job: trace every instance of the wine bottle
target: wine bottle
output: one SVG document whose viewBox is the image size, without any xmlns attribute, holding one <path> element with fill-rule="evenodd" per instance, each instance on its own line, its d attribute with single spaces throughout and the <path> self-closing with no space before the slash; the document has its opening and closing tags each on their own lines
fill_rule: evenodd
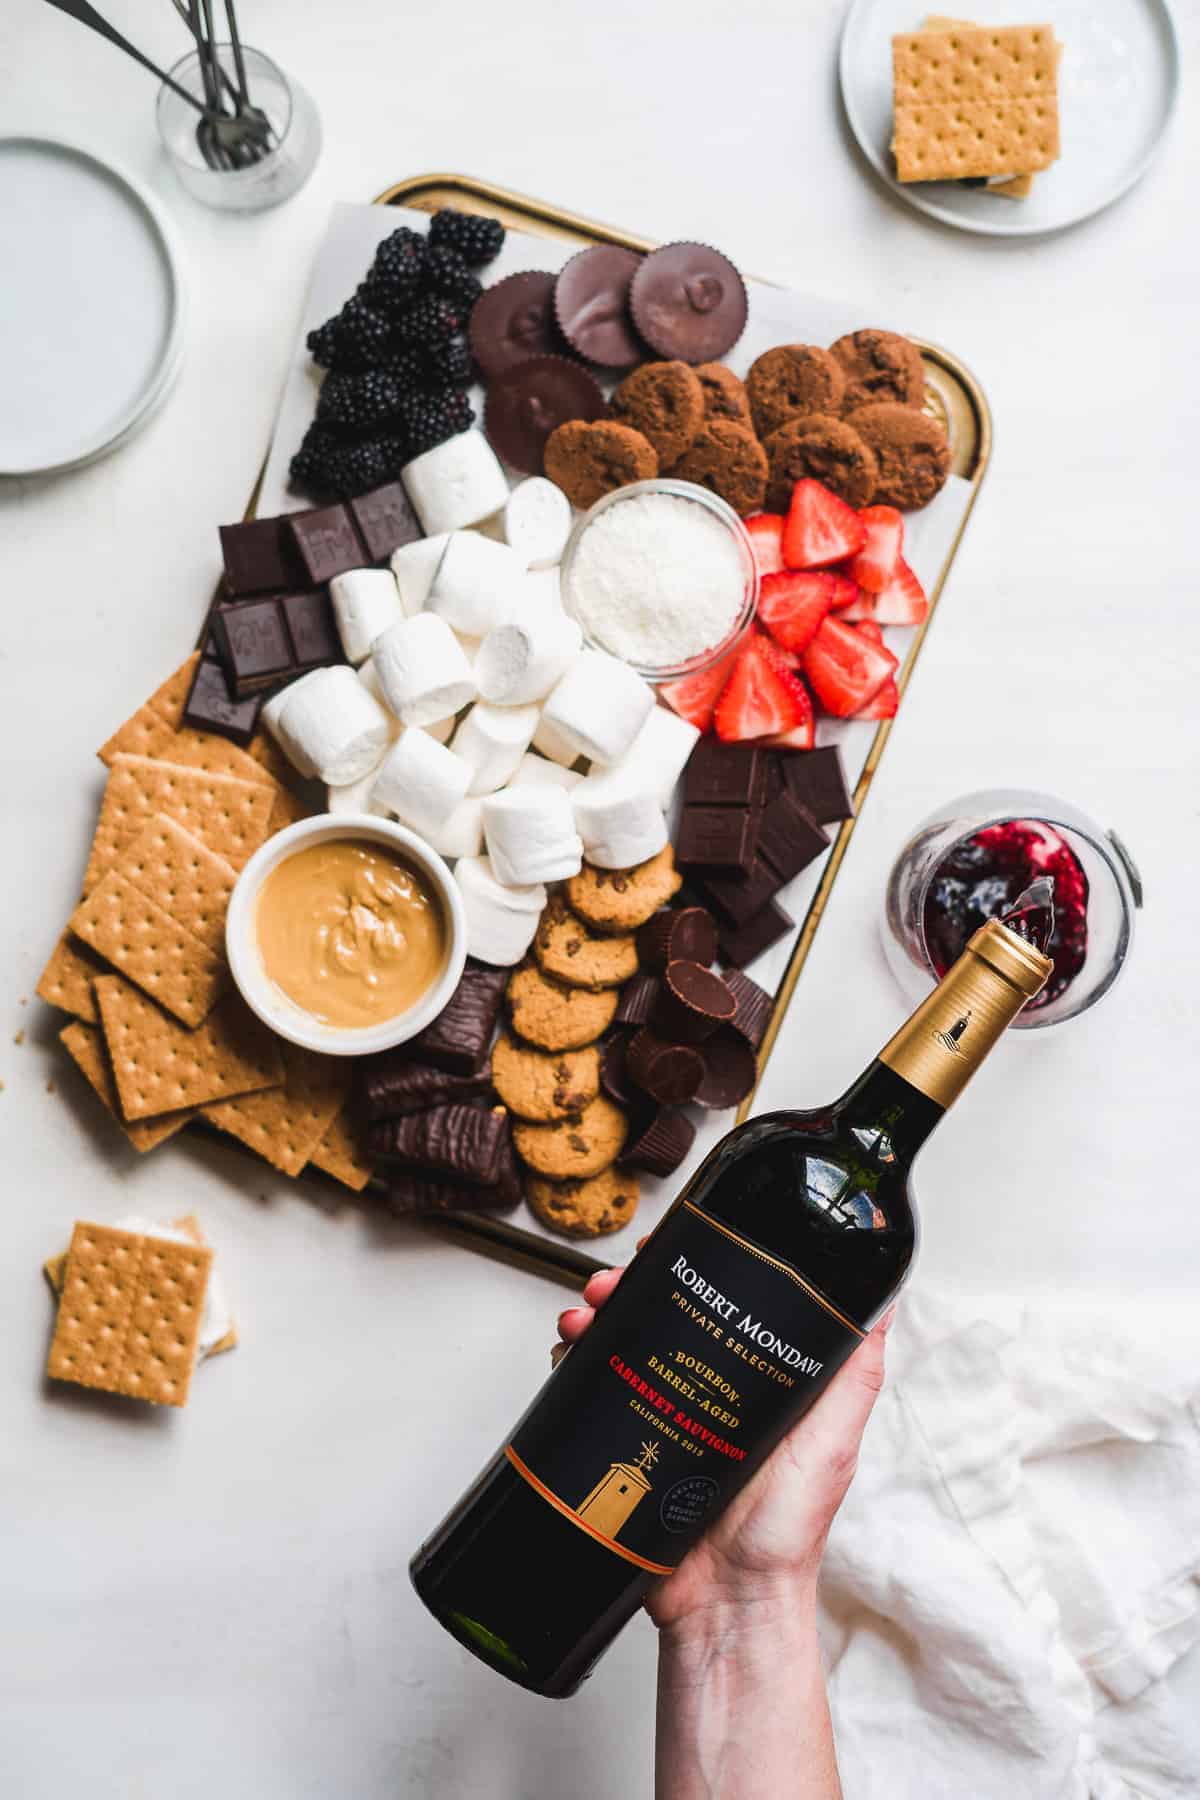
<svg viewBox="0 0 1200 1800">
<path fill-rule="evenodd" d="M 524 1687 L 553 1697 L 572 1693 L 657 1580 L 669 1572 L 823 1390 L 890 1302 L 909 1271 L 918 1239 L 908 1175 L 914 1156 L 985 1056 L 1053 969 L 1043 952 L 1053 920 L 1041 881 L 1000 921 L 983 925 L 939 985 L 841 1098 L 821 1109 L 764 1114 L 735 1127 L 707 1157 L 633 1261 L 592 1327 L 567 1353 L 497 1454 L 412 1560 L 416 1591 L 442 1624 L 479 1657 Z"/>
</svg>

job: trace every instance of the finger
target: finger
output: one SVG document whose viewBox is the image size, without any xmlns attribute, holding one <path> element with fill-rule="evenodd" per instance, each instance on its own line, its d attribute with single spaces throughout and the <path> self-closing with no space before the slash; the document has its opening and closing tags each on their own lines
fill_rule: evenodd
<svg viewBox="0 0 1200 1800">
<path fill-rule="evenodd" d="M 886 1329 L 878 1324 L 839 1371 L 808 1416 L 797 1429 L 797 1447 L 806 1458 L 810 1453 L 833 1470 L 844 1471 L 847 1477 L 853 1471 L 868 1418 L 883 1385 Z"/>
<path fill-rule="evenodd" d="M 611 1268 L 599 1272 L 590 1278 L 583 1291 L 583 1298 L 586 1305 L 595 1308 L 604 1304 L 611 1295 L 618 1283 L 623 1272 L 622 1268 Z"/>
<path fill-rule="evenodd" d="M 594 1310 L 587 1306 L 566 1308 L 559 1316 L 557 1322 L 558 1336 L 567 1344 L 574 1343 L 587 1329 L 595 1318 Z"/>
</svg>

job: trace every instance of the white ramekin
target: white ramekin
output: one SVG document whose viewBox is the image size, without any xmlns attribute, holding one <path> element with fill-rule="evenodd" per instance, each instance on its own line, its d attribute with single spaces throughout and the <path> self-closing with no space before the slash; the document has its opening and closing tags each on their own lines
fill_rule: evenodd
<svg viewBox="0 0 1200 1800">
<path fill-rule="evenodd" d="M 307 1049 L 335 1056 L 367 1055 L 399 1045 L 415 1036 L 442 1011 L 459 985 L 466 959 L 466 920 L 458 887 L 443 859 L 413 831 L 378 816 L 348 813 L 321 815 L 298 822 L 269 839 L 249 860 L 239 877 L 229 904 L 226 926 L 226 950 L 234 981 L 249 1007 L 270 1029 L 289 1041 Z M 440 978 L 417 1003 L 391 1019 L 368 1027 L 340 1028 L 320 1022 L 286 997 L 267 975 L 257 943 L 256 914 L 258 896 L 265 878 L 287 857 L 303 847 L 332 839 L 366 840 L 398 852 L 423 874 L 442 903 L 449 939 L 446 963 Z"/>
</svg>

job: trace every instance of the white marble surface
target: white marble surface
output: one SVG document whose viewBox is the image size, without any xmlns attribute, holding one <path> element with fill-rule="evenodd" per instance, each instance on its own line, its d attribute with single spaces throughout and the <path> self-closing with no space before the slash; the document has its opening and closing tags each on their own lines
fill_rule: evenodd
<svg viewBox="0 0 1200 1800">
<path fill-rule="evenodd" d="M 180 385 L 148 430 L 109 461 L 54 481 L 0 485 L 2 734 L 9 850 L 0 959 L 5 1352 L 0 1362 L 0 1793 L 37 1800 L 77 1795 L 379 1800 L 398 1794 L 601 1799 L 650 1791 L 653 1635 L 636 1623 L 577 1700 L 558 1707 L 506 1687 L 427 1623 L 406 1584 L 408 1552 L 506 1427 L 543 1371 L 558 1291 L 398 1228 L 382 1234 L 350 1207 L 334 1217 L 221 1146 L 182 1144 L 135 1164 L 52 1053 L 52 1021 L 28 997 L 78 880 L 101 777 L 93 748 L 188 642 L 213 578 L 216 522 L 237 516 L 258 468 L 313 250 L 331 204 L 424 169 L 462 168 L 657 236 L 710 237 L 752 271 L 877 302 L 964 357 L 988 387 L 998 423 L 995 464 L 798 996 L 782 1098 L 804 1102 L 833 1092 L 891 1030 L 901 1009 L 876 945 L 875 908 L 892 840 L 947 793 L 1009 781 L 1055 789 L 1119 828 L 1141 863 L 1149 898 L 1127 978 L 1104 1006 L 1079 1024 L 1007 1045 L 924 1158 L 924 1279 L 989 1296 L 1030 1291 L 1112 1306 L 1114 1327 L 1169 1328 L 1192 1350 L 1200 1232 L 1193 1123 L 1198 1033 L 1196 707 L 1200 652 L 1192 563 L 1197 385 L 1194 349 L 1196 117 L 1185 108 L 1163 159 L 1125 202 L 1072 234 L 1017 245 L 960 238 L 893 205 L 855 157 L 837 111 L 833 72 L 839 6 L 612 1 L 530 0 L 497 31 L 494 8 L 400 9 L 369 0 L 320 9 L 259 0 L 243 26 L 316 93 L 328 141 L 314 181 L 288 208 L 254 218 L 220 218 L 187 201 L 157 157 L 150 80 L 59 14 L 26 1 L 0 17 L 0 121 L 76 138 L 123 160 L 156 187 L 181 227 L 194 284 L 191 341 Z M 199 1372 L 188 1412 L 166 1417 L 42 1387 L 50 1311 L 38 1266 L 80 1215 L 199 1210 L 220 1253 L 243 1330 L 242 1348 Z M 184 47 L 169 7 L 106 9 L 161 60 Z M 1181 6 L 1185 64 L 1195 71 L 1200 22 Z M 1195 1658 L 1172 1679 L 1200 1694 Z"/>
</svg>

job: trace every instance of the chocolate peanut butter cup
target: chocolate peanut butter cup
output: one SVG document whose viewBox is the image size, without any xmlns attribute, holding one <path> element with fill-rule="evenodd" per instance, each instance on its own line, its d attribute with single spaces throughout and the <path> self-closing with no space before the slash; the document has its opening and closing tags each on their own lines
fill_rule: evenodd
<svg viewBox="0 0 1200 1800">
<path fill-rule="evenodd" d="M 615 1016 L 615 1024 L 640 1027 L 648 1023 L 658 998 L 660 987 L 660 982 L 651 975 L 639 975 L 626 983 L 622 990 Z"/>
<path fill-rule="evenodd" d="M 718 360 L 741 338 L 748 316 L 748 298 L 741 274 L 727 257 L 708 246 L 682 241 L 668 245 L 647 255 L 634 274 L 629 288 L 629 303 L 636 331 L 659 356 L 695 364 Z"/>
<path fill-rule="evenodd" d="M 650 1022 L 658 1033 L 670 1041 L 680 1043 L 700 1043 L 713 1034 L 719 1025 L 730 1021 L 736 1013 L 736 1000 L 721 977 L 700 964 L 680 959 L 669 963 Z"/>
<path fill-rule="evenodd" d="M 712 916 L 703 907 L 692 906 L 659 912 L 637 932 L 637 950 L 644 968 L 662 974 L 671 960 L 686 960 L 709 966 L 716 957 L 716 927 Z"/>
<path fill-rule="evenodd" d="M 705 1067 L 704 1077 L 693 1097 L 696 1104 L 712 1110 L 723 1110 L 739 1104 L 753 1089 L 757 1074 L 756 1058 L 750 1044 L 731 1026 L 722 1026 L 714 1036 L 703 1045 L 701 1052 Z"/>
<path fill-rule="evenodd" d="M 485 404 L 484 429 L 493 448 L 505 462 L 527 474 L 542 474 L 545 444 L 558 427 L 569 421 L 594 422 L 606 413 L 606 401 L 599 385 L 588 371 L 565 357 L 550 354 L 531 357 L 513 366 L 490 383 Z"/>
<path fill-rule="evenodd" d="M 630 282 L 644 259 L 638 254 L 615 245 L 597 245 L 584 249 L 564 265 L 554 286 L 554 311 L 559 329 L 568 344 L 580 355 L 603 368 L 626 368 L 641 361 L 645 352 L 634 331 L 629 312 Z"/>
<path fill-rule="evenodd" d="M 726 971 L 724 978 L 738 1005 L 729 1028 L 743 1037 L 753 1050 L 757 1050 L 763 1041 L 773 1008 L 771 996 L 756 982 L 738 968 Z"/>
<path fill-rule="evenodd" d="M 666 1042 L 645 1026 L 632 1037 L 626 1049 L 626 1070 L 630 1079 L 652 1098 L 666 1105 L 681 1105 L 694 1097 L 706 1077 L 706 1065 L 699 1050 L 693 1046 Z"/>
<path fill-rule="evenodd" d="M 627 1140 L 620 1159 L 621 1164 L 661 1177 L 669 1176 L 677 1170 L 692 1148 L 696 1133 L 695 1127 L 684 1112 L 664 1107 L 658 1111 Z"/>
<path fill-rule="evenodd" d="M 530 270 L 514 274 L 486 289 L 472 308 L 468 329 L 471 352 L 484 377 L 491 381 L 530 357 L 561 352 L 563 345 L 554 316 L 553 297 L 556 278 L 551 272 Z"/>
</svg>

